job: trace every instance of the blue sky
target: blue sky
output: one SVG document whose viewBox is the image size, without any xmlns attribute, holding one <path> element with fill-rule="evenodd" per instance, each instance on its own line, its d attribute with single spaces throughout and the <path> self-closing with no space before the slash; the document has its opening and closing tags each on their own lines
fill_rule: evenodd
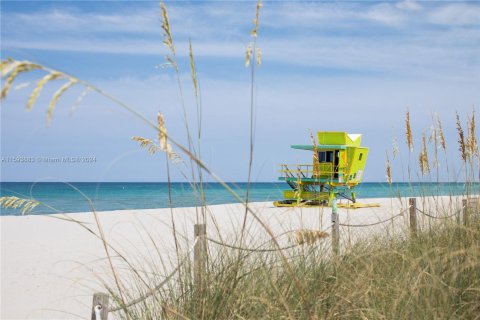
<svg viewBox="0 0 480 320">
<path fill-rule="evenodd" d="M 253 181 L 276 181 L 278 163 L 310 163 L 310 154 L 289 148 L 290 144 L 310 143 L 308 130 L 333 130 L 364 134 L 363 144 L 371 148 L 365 176 L 365 181 L 385 181 L 385 152 L 392 150 L 392 140 L 396 137 L 403 150 L 403 164 L 398 159 L 393 163 L 394 181 L 402 180 L 408 157 L 404 143 L 404 114 L 409 107 L 417 146 L 423 132 L 429 133 L 433 113 L 438 113 L 444 123 L 453 175 L 460 169 L 457 153 L 454 117 L 457 110 L 464 120 L 466 114 L 480 105 L 480 3 L 451 1 L 329 2 L 265 2 L 261 11 L 258 43 L 262 51 L 262 64 L 256 74 L 256 131 Z M 1 1 L 1 59 L 8 57 L 31 60 L 71 73 L 104 89 L 155 121 L 158 110 L 165 114 L 167 128 L 173 137 L 186 142 L 178 91 L 172 69 L 156 67 L 164 62 L 167 50 L 162 43 L 161 20 L 158 2 L 98 1 Z M 46 107 L 51 96 L 61 83 L 53 83 L 42 93 L 32 112 L 25 112 L 25 103 L 40 72 L 19 78 L 17 84 L 31 84 L 12 91 L 1 106 L 1 153 L 3 157 L 16 156 L 94 156 L 98 160 L 94 164 L 2 163 L 1 181 L 59 180 L 64 181 L 166 181 L 164 155 L 150 156 L 130 140 L 131 136 L 155 137 L 155 133 L 108 101 L 89 92 L 81 105 L 71 111 L 81 88 L 74 88 L 62 97 L 49 128 L 45 125 Z M 203 160 L 219 175 L 228 181 L 246 181 L 249 146 L 249 70 L 245 68 L 244 57 L 255 12 L 255 2 L 234 1 L 190 2 L 166 2 L 178 55 L 187 105 L 193 127 L 195 110 L 188 63 L 188 38 L 192 40 L 202 92 L 204 137 L 202 143 Z M 416 166 L 418 147 L 410 157 Z M 181 180 L 181 175 L 174 173 L 173 180 Z"/>
</svg>

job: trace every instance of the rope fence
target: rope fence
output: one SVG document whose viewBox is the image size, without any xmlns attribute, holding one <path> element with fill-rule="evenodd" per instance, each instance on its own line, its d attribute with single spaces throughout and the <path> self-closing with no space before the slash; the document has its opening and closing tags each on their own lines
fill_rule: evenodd
<svg viewBox="0 0 480 320">
<path fill-rule="evenodd" d="M 422 214 L 430 218 L 435 219 L 450 219 L 458 215 L 464 211 L 466 207 L 464 205 L 463 207 L 453 213 L 453 214 L 445 216 L 436 216 L 429 214 L 426 212 L 422 210 L 417 208 L 416 210 Z"/>
<path fill-rule="evenodd" d="M 194 242 L 186 256 L 164 280 L 135 299 L 122 305 L 118 305 L 110 309 L 108 305 L 109 301 L 109 295 L 105 293 L 95 293 L 93 296 L 93 302 L 91 312 L 91 320 L 108 320 L 108 313 L 124 310 L 145 300 L 157 293 L 160 289 L 172 279 L 179 270 L 189 259 L 192 250 L 194 254 L 193 268 L 195 289 L 196 294 L 201 295 L 205 284 L 204 275 L 206 270 L 207 252 L 207 242 L 220 246 L 240 251 L 255 252 L 275 252 L 287 250 L 307 244 L 312 244 L 328 235 L 327 231 L 315 230 L 294 230 L 283 233 L 277 237 L 290 233 L 310 233 L 303 242 L 297 239 L 297 243 L 288 246 L 275 248 L 263 248 L 266 244 L 265 242 L 256 248 L 249 248 L 226 243 L 206 236 L 206 224 L 196 224 L 194 227 Z M 416 207 L 416 198 L 409 198 L 409 206 L 397 214 L 387 219 L 380 221 L 367 224 L 356 224 L 340 223 L 336 202 L 332 205 L 332 226 L 326 230 L 331 229 L 332 253 L 336 256 L 340 254 L 340 238 L 339 227 L 357 228 L 370 227 L 386 223 L 404 215 L 408 210 L 409 214 L 410 233 L 412 237 L 416 237 L 419 229 L 417 222 L 417 212 L 432 219 L 449 219 L 455 216 L 461 216 L 464 225 L 468 225 L 471 214 L 474 210 L 477 214 L 480 205 L 479 198 L 470 198 L 462 200 L 462 207 L 450 215 L 444 216 L 438 216 L 432 215 Z"/>
<path fill-rule="evenodd" d="M 189 250 L 186 256 L 176 267 L 169 275 L 167 275 L 163 281 L 154 287 L 149 289 L 147 292 L 141 295 L 137 298 L 129 302 L 122 306 L 118 306 L 113 308 L 108 309 L 108 298 L 106 303 L 95 303 L 96 299 L 94 294 L 94 305 L 93 309 L 92 320 L 107 320 L 108 314 L 110 312 L 115 312 L 124 309 L 128 308 L 141 302 L 145 300 L 153 295 L 161 289 L 178 271 L 184 263 L 188 260 L 191 253 L 193 251 L 199 240 L 199 237 L 196 237 L 192 246 Z M 104 296 L 101 300 L 105 300 Z"/>
<path fill-rule="evenodd" d="M 242 251 L 255 252 L 273 252 L 286 250 L 294 248 L 299 246 L 302 244 L 296 244 L 285 247 L 277 248 L 266 249 L 254 248 L 249 248 L 232 245 L 221 242 L 211 238 L 207 238 L 207 240 L 215 244 L 233 249 Z"/>
<path fill-rule="evenodd" d="M 400 216 L 403 216 L 405 212 L 409 210 L 411 206 L 408 207 L 399 213 L 393 216 L 388 219 L 369 224 L 351 224 L 339 223 L 339 226 L 348 227 L 354 227 L 352 228 L 359 227 L 368 227 L 377 225 L 385 223 L 395 219 L 396 218 Z"/>
</svg>

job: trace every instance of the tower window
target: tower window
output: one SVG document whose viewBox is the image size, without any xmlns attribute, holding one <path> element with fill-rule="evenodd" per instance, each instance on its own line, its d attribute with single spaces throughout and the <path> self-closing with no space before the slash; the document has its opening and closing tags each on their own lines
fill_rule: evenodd
<svg viewBox="0 0 480 320">
<path fill-rule="evenodd" d="M 318 158 L 320 163 L 332 163 L 333 161 L 334 156 L 333 151 L 322 151 L 318 152 Z"/>
<path fill-rule="evenodd" d="M 360 153 L 359 157 L 359 161 L 361 161 L 363 157 L 363 153 Z"/>
</svg>

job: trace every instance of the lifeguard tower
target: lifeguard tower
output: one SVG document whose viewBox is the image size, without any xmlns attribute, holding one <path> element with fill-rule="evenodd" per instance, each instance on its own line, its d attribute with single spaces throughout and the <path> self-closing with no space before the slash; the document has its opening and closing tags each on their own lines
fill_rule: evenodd
<svg viewBox="0 0 480 320">
<path fill-rule="evenodd" d="M 355 187 L 362 181 L 369 149 L 361 146 L 362 134 L 349 134 L 345 132 L 317 132 L 317 138 L 318 144 L 304 145 L 291 145 L 292 149 L 306 150 L 313 153 L 313 164 L 280 165 L 281 175 L 278 179 L 286 182 L 292 188 L 283 192 L 284 200 L 274 202 L 274 206 L 295 206 L 324 205 L 331 206 L 333 200 L 337 197 L 347 199 L 348 203 L 339 206 L 355 208 L 369 206 L 356 203 Z"/>
</svg>

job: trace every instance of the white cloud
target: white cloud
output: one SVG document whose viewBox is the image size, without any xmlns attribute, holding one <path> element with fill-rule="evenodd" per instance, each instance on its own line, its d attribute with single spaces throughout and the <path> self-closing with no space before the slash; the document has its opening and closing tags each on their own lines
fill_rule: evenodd
<svg viewBox="0 0 480 320">
<path fill-rule="evenodd" d="M 480 5 L 478 4 L 456 3 L 458 4 L 450 4 L 439 8 L 430 13 L 428 18 L 432 23 L 448 25 L 480 25 Z"/>
<path fill-rule="evenodd" d="M 101 13 L 86 13 L 82 12 L 56 9 L 56 10 L 33 13 L 28 14 L 22 13 L 15 13 L 2 17 L 2 19 L 7 19 L 6 26 L 14 24 L 17 29 L 36 32 L 45 32 L 62 33 L 66 31 L 99 32 L 123 32 L 142 33 L 159 32 L 159 19 L 158 12 L 151 10 L 145 10 L 130 12 L 114 12 L 109 14 Z"/>
<path fill-rule="evenodd" d="M 417 11 L 422 9 L 422 6 L 417 2 L 413 0 L 403 0 L 405 1 L 398 2 L 396 5 L 396 7 L 403 10 L 412 11 Z"/>
<path fill-rule="evenodd" d="M 461 30 L 457 30 L 437 36 L 427 33 L 422 36 L 394 40 L 386 39 L 381 40 L 364 38 L 356 39 L 340 37 L 318 36 L 298 36 L 293 39 L 268 39 L 260 40 L 263 56 L 264 64 L 279 63 L 285 65 L 326 68 L 344 70 L 352 72 L 382 73 L 391 76 L 396 75 L 464 80 L 479 79 L 480 62 L 476 59 L 480 54 L 480 47 L 474 45 L 480 41 L 480 34 L 470 33 Z M 36 49 L 53 51 L 140 55 L 156 55 L 160 57 L 167 53 L 164 45 L 159 41 L 136 40 L 131 38 L 110 40 L 98 39 L 57 39 L 50 38 L 32 41 L 6 40 L 2 46 L 21 49 Z M 197 58 L 237 59 L 240 64 L 244 57 L 245 43 L 241 41 L 216 41 L 204 40 L 194 42 L 194 51 Z M 176 43 L 178 56 L 185 57 L 188 53 L 188 42 L 180 41 Z"/>
<path fill-rule="evenodd" d="M 361 6 L 349 3 L 267 3 L 262 10 L 259 44 L 262 48 L 264 65 L 274 62 L 289 66 L 317 67 L 327 69 L 336 69 L 357 74 L 361 72 L 399 76 L 469 80 L 479 80 L 480 34 L 478 30 L 455 27 L 441 29 L 426 22 L 428 16 L 438 23 L 452 21 L 474 22 L 475 18 L 470 13 L 480 10 L 480 6 L 465 4 L 425 6 L 420 13 L 410 13 L 419 5 L 408 0 L 400 3 L 385 3 Z M 107 13 L 99 13 L 59 10 L 29 14 L 2 14 L 2 24 L 20 33 L 14 36 L 2 31 L 2 49 L 33 49 L 50 51 L 163 56 L 167 52 L 162 44 L 157 5 L 146 9 Z M 187 6 L 182 4 L 169 7 L 173 27 L 180 27 L 174 33 L 178 55 L 185 57 L 188 52 L 187 36 L 191 31 L 196 36 L 193 40 L 195 55 L 200 58 L 233 59 L 243 60 L 246 43 L 250 40 L 248 34 L 251 24 L 252 8 L 238 4 L 226 5 L 216 4 Z M 39 32 L 32 37 L 27 30 Z M 390 28 L 382 28 L 386 24 Z"/>
<path fill-rule="evenodd" d="M 389 25 L 398 25 L 405 21 L 405 15 L 396 8 L 390 4 L 383 3 L 374 6 L 363 15 L 367 18 L 374 21 L 383 23 Z"/>
<path fill-rule="evenodd" d="M 143 35 L 161 37 L 161 15 L 158 5 L 152 6 L 147 3 L 147 8 L 127 10 L 114 10 L 107 12 L 86 12 L 70 9 L 58 9 L 47 11 L 40 11 L 32 13 L 2 13 L 2 28 L 8 30 L 9 34 L 17 36 L 40 35 L 47 33 L 51 35 L 66 34 L 91 34 L 95 35 L 110 34 L 118 34 L 134 36 Z M 200 37 L 218 37 L 224 35 L 232 35 L 235 31 L 237 26 L 252 19 L 250 15 L 242 15 L 242 10 L 237 10 L 230 6 L 220 6 L 216 8 L 209 5 L 199 5 L 192 7 L 181 4 L 168 6 L 168 13 L 172 30 L 175 37 L 186 38 L 191 36 Z M 212 19 L 221 22 L 229 28 L 217 28 L 211 23 Z"/>
<path fill-rule="evenodd" d="M 287 2 L 280 5 L 272 5 L 269 7 L 264 8 L 262 23 L 278 28 L 287 26 L 292 27 L 303 27 L 307 26 L 320 29 L 324 26 L 333 24 L 340 26 L 343 24 L 349 25 L 353 23 L 361 24 L 370 23 L 377 25 L 399 26 L 407 18 L 401 10 L 394 5 L 387 3 L 359 5 L 358 3 L 320 3 L 316 2 L 312 3 L 295 3 Z"/>
</svg>

